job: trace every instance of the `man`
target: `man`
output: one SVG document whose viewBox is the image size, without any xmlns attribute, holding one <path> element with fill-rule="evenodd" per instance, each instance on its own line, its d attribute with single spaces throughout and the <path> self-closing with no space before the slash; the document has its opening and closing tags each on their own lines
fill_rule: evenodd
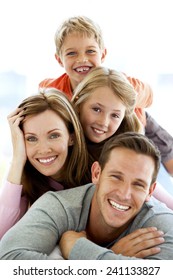
<svg viewBox="0 0 173 280">
<path fill-rule="evenodd" d="M 51 259 L 49 255 L 55 246 L 60 241 L 63 257 L 69 259 L 107 259 L 124 260 L 141 258 L 141 254 L 133 253 L 132 243 L 129 254 L 126 249 L 121 248 L 120 243 L 124 238 L 128 240 L 137 230 L 143 233 L 149 228 L 147 244 L 142 252 L 145 259 L 173 259 L 173 211 L 151 197 L 156 185 L 156 179 L 160 163 L 160 153 L 152 143 L 144 136 L 140 134 L 127 132 L 109 140 L 105 145 L 100 157 L 99 162 L 94 162 L 92 166 L 92 184 L 87 185 L 59 192 L 49 192 L 42 196 L 29 210 L 26 214 L 14 227 L 10 229 L 2 239 L 0 245 L 0 259 Z M 139 247 L 142 246 L 143 235 L 138 236 Z M 149 250 L 149 253 L 144 253 Z M 154 230 L 156 227 L 158 231 Z"/>
</svg>

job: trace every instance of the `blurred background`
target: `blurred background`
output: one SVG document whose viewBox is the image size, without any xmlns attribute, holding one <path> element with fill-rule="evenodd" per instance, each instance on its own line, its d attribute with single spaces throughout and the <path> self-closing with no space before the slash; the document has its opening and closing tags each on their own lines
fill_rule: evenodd
<svg viewBox="0 0 173 280">
<path fill-rule="evenodd" d="M 111 0 L 104 1 L 96 0 L 89 0 L 85 1 L 77 0 L 66 0 L 62 1 L 54 0 L 0 0 L 0 101 L 0 184 L 6 172 L 12 155 L 11 142 L 11 138 L 7 120 L 7 115 L 18 106 L 19 103 L 26 97 L 37 92 L 39 82 L 45 78 L 56 78 L 64 72 L 54 58 L 55 49 L 54 40 L 54 36 L 56 29 L 62 21 L 68 17 L 80 15 L 84 15 L 89 17 L 98 23 L 102 29 L 108 54 L 104 65 L 126 73 L 127 75 L 135 77 L 150 84 L 154 92 L 154 101 L 152 105 L 148 110 L 159 123 L 173 135 L 173 128 L 171 120 L 173 117 L 172 98 L 173 88 L 173 57 L 172 52 L 173 48 L 172 31 L 173 21 L 171 0 Z"/>
</svg>

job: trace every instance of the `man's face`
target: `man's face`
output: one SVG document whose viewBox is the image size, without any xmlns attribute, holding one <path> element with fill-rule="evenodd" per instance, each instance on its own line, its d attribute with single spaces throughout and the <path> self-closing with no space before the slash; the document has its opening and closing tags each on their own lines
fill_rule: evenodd
<svg viewBox="0 0 173 280">
<path fill-rule="evenodd" d="M 144 202 L 148 201 L 155 187 L 155 183 L 151 185 L 152 176 L 154 169 L 154 162 L 152 158 L 135 152 L 126 148 L 116 148 L 111 151 L 110 157 L 104 168 L 102 173 L 98 162 L 95 162 L 92 167 L 92 180 L 95 185 L 96 183 L 96 191 L 94 197 L 93 204 L 95 208 L 95 212 L 103 228 L 106 227 L 106 230 L 114 231 L 118 229 L 120 232 L 126 228 L 131 221 L 137 214 L 140 210 Z"/>
</svg>

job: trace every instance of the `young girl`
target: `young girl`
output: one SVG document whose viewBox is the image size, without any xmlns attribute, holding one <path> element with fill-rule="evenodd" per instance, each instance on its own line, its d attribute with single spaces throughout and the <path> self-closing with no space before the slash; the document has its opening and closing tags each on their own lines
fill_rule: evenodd
<svg viewBox="0 0 173 280">
<path fill-rule="evenodd" d="M 136 93 L 131 85 L 127 80 L 122 73 L 103 67 L 97 67 L 90 72 L 77 87 L 74 93 L 72 100 L 77 108 L 86 139 L 87 147 L 89 153 L 90 165 L 96 160 L 98 160 L 100 153 L 106 140 L 121 133 L 131 131 L 142 132 L 140 124 L 134 112 L 136 97 Z M 159 184 L 154 193 L 154 196 L 159 200 L 165 203 L 169 207 L 173 210 L 173 197 L 167 193 L 163 187 Z"/>
<path fill-rule="evenodd" d="M 87 154 L 84 137 L 81 126 L 73 106 L 64 94 L 57 90 L 51 89 L 47 89 L 44 94 L 33 95 L 24 100 L 15 111 L 8 116 L 8 119 L 11 131 L 13 147 L 13 156 L 6 183 L 1 189 L 0 200 L 0 219 L 1 223 L 0 230 L 0 237 L 2 237 L 6 231 L 24 215 L 30 205 L 44 193 L 51 190 L 61 190 L 78 186 L 89 181 L 89 178 L 86 179 L 88 167 Z"/>
</svg>

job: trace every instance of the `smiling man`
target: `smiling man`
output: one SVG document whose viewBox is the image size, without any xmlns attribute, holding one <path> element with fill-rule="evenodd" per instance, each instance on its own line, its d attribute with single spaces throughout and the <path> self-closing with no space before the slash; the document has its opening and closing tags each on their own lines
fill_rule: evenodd
<svg viewBox="0 0 173 280">
<path fill-rule="evenodd" d="M 156 186 L 156 179 L 160 164 L 160 154 L 153 144 L 144 136 L 140 134 L 127 132 L 111 139 L 106 143 L 101 154 L 99 161 L 92 164 L 92 183 L 87 185 L 59 192 L 49 192 L 42 196 L 29 210 L 22 220 L 17 223 L 3 238 L 0 244 L 0 255 L 1 259 L 52 259 L 51 250 L 59 243 L 64 259 L 135 259 L 139 258 L 156 259 L 173 259 L 173 212 L 164 205 L 152 198 L 151 196 Z"/>
</svg>

